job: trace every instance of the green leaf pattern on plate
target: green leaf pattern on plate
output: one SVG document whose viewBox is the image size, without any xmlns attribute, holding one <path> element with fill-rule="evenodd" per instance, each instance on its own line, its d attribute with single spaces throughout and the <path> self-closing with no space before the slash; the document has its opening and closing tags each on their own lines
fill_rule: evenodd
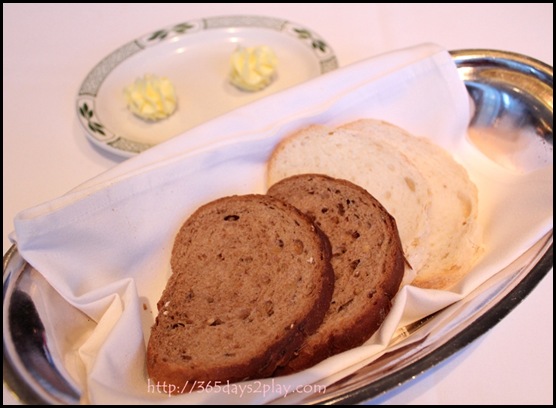
<svg viewBox="0 0 556 408">
<path fill-rule="evenodd" d="M 302 39 L 312 38 L 312 36 L 310 32 L 308 30 L 304 29 L 295 28 L 294 30 L 298 35 L 299 38 Z"/>
<path fill-rule="evenodd" d="M 312 47 L 321 51 L 322 52 L 326 52 L 327 46 L 327 44 L 323 41 L 319 39 L 315 38 L 311 32 L 305 29 L 298 28 L 294 28 L 294 30 L 297 34 L 300 39 L 310 39 Z"/>
<path fill-rule="evenodd" d="M 187 22 L 183 22 L 174 26 L 170 29 L 166 30 L 167 29 L 158 30 L 152 33 L 147 39 L 147 41 L 161 41 L 168 37 L 169 34 L 173 32 L 179 34 L 183 34 L 188 30 L 194 27 L 193 25 Z"/>
<path fill-rule="evenodd" d="M 87 123 L 87 127 L 94 133 L 98 133 L 104 136 L 106 135 L 103 125 L 93 120 L 94 113 L 92 109 L 90 109 L 88 105 L 85 101 L 81 107 L 80 105 L 79 111 L 82 117 L 86 119 Z"/>
<path fill-rule="evenodd" d="M 164 30 L 159 30 L 152 33 L 152 34 L 148 39 L 148 41 L 159 40 L 163 40 L 168 35 L 168 31 Z"/>
<path fill-rule="evenodd" d="M 194 27 L 193 25 L 187 22 L 179 24 L 173 27 L 173 31 L 174 31 L 181 34 Z"/>
<path fill-rule="evenodd" d="M 322 52 L 326 52 L 326 48 L 327 46 L 325 42 L 321 40 L 315 39 L 312 42 L 312 44 L 313 48 L 318 49 Z"/>
</svg>

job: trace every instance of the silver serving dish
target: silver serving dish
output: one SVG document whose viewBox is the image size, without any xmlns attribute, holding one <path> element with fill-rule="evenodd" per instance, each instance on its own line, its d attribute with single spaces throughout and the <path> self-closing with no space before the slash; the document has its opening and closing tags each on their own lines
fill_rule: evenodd
<svg viewBox="0 0 556 408">
<path fill-rule="evenodd" d="M 464 299 L 437 313 L 407 327 L 404 333 L 396 338 L 385 355 L 349 376 L 327 387 L 326 394 L 306 395 L 301 402 L 307 404 L 358 403 L 377 396 L 426 371 L 471 342 L 494 326 L 530 293 L 544 276 L 553 268 L 553 230 L 522 254 L 517 254 L 512 264 L 500 271 Z M 553 161 L 553 68 L 529 57 L 507 52 L 491 50 L 462 50 L 450 52 L 467 87 L 475 111 L 469 126 L 470 134 L 477 146 L 494 160 L 498 160 L 505 152 L 497 150 L 501 138 L 511 136 L 510 140 L 535 145 L 536 156 L 517 155 L 518 165 L 529 170 Z M 65 373 L 64 367 L 56 366 L 44 334 L 45 326 L 35 305 L 36 287 L 32 269 L 18 253 L 17 248 L 13 247 L 3 256 L 3 353 L 4 381 L 24 403 L 72 404 L 79 403 L 81 392 Z M 434 319 L 439 314 L 449 317 L 450 324 L 443 323 L 447 319 Z M 71 306 L 67 305 L 63 311 L 71 314 Z M 427 335 L 415 341 L 425 330 Z"/>
</svg>

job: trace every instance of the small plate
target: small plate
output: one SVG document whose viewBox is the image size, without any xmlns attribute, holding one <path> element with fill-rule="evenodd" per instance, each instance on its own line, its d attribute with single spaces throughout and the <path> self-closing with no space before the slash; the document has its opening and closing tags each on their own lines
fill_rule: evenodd
<svg viewBox="0 0 556 408">
<path fill-rule="evenodd" d="M 187 21 L 149 33 L 120 47 L 99 62 L 89 73 L 80 87 L 76 101 L 77 114 L 89 140 L 99 147 L 121 156 L 130 157 L 219 115 L 273 93 L 290 87 L 337 68 L 337 58 L 327 42 L 313 31 L 298 24 L 276 18 L 257 16 L 223 16 Z M 132 114 L 127 108 L 123 92 L 124 88 L 147 73 L 168 77 L 174 85 L 178 96 L 178 107 L 176 112 L 168 118 L 157 122 L 147 122 Z M 257 92 L 243 92 L 229 83 L 230 56 L 238 45 L 246 46 L 269 45 L 278 57 L 277 78 L 266 88 Z"/>
</svg>

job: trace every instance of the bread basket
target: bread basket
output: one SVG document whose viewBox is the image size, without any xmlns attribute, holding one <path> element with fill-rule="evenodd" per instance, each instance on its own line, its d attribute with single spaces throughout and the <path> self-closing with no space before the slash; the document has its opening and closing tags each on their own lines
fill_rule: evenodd
<svg viewBox="0 0 556 408">
<path fill-rule="evenodd" d="M 451 314 L 450 324 L 435 324 L 435 314 L 406 327 L 406 336 L 393 340 L 392 345 L 398 345 L 420 331 L 431 331 L 422 341 L 388 352 L 379 359 L 328 387 L 326 394 L 307 394 L 301 402 L 307 404 L 328 403 L 358 403 L 375 397 L 421 374 L 473 341 L 494 326 L 527 296 L 553 267 L 553 230 L 526 251 L 515 255 L 514 261 L 465 298 L 441 312 Z M 485 154 L 501 164 L 531 170 L 553 161 L 553 68 L 528 56 L 498 50 L 459 50 L 450 52 L 469 93 L 474 112 L 469 127 L 470 136 Z M 4 381 L 17 395 L 22 402 L 36 404 L 79 404 L 81 391 L 75 387 L 65 373 L 64 367 L 58 367 L 49 357 L 48 344 L 43 334 L 45 322 L 37 312 L 34 285 L 30 272 L 31 268 L 20 255 L 14 245 L 3 257 L 3 352 Z M 512 161 L 508 162 L 506 155 L 507 149 L 512 149 Z M 66 313 L 71 313 L 71 305 L 61 305 Z"/>
</svg>

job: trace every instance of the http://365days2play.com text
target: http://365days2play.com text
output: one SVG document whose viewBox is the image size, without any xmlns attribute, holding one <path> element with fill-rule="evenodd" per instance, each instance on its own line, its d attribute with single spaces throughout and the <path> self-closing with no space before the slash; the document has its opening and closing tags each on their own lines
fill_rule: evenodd
<svg viewBox="0 0 556 408">
<path fill-rule="evenodd" d="M 168 397 L 197 392 L 210 393 L 216 394 L 221 393 L 243 397 L 249 394 L 262 394 L 262 398 L 268 395 L 280 395 L 284 397 L 292 393 L 318 394 L 322 394 L 326 393 L 326 385 L 312 384 L 299 385 L 295 386 L 288 384 L 282 384 L 272 379 L 268 382 L 258 381 L 258 380 L 247 383 L 230 383 L 230 381 L 187 381 L 181 386 L 176 385 L 163 382 L 156 382 L 149 379 L 147 385 L 147 391 L 151 393 L 166 394 Z"/>
</svg>

